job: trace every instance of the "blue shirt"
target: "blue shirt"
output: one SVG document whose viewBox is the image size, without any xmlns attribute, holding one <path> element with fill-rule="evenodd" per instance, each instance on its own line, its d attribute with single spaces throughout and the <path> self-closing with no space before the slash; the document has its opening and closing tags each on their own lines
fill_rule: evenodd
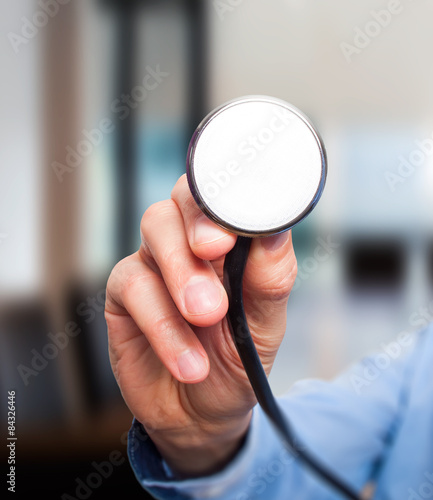
<svg viewBox="0 0 433 500">
<path fill-rule="evenodd" d="M 375 484 L 374 500 L 421 500 L 433 497 L 433 325 L 418 334 L 400 338 L 376 354 L 366 358 L 333 381 L 306 380 L 297 383 L 279 402 L 303 444 L 350 485 L 360 492 L 368 482 Z M 253 411 L 253 418 L 243 447 L 225 469 L 211 476 L 181 480 L 172 477 L 152 442 L 138 421 L 134 421 L 129 435 L 128 452 L 132 467 L 139 482 L 157 499 L 284 500 L 328 500 L 344 498 L 325 485 L 287 452 L 260 408 L 256 406 Z"/>
</svg>

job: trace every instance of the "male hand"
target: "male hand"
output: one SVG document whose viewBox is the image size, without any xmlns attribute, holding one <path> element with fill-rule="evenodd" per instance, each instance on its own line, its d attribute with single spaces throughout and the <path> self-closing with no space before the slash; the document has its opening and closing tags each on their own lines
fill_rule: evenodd
<svg viewBox="0 0 433 500">
<path fill-rule="evenodd" d="M 182 175 L 173 190 L 171 199 L 154 204 L 144 214 L 141 224 L 142 243 L 138 252 L 124 259 L 115 266 L 108 281 L 105 315 L 108 327 L 110 357 L 112 368 L 124 398 L 131 411 L 144 426 L 167 463 L 178 473 L 187 477 L 208 474 L 221 468 L 236 452 L 248 428 L 252 409 L 256 401 L 232 340 L 225 316 L 228 308 L 228 299 L 222 284 L 223 257 L 234 247 L 236 236 L 226 232 L 204 216 L 190 194 L 186 178 Z M 285 331 L 287 300 L 295 279 L 297 267 L 290 232 L 253 241 L 244 275 L 244 304 L 249 326 L 265 371 L 269 374 Z"/>
</svg>

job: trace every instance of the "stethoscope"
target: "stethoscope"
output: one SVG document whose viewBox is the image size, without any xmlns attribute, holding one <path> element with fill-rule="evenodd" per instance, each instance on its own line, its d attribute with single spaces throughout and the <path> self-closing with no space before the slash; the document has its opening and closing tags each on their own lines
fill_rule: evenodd
<svg viewBox="0 0 433 500">
<path fill-rule="evenodd" d="M 250 333 L 243 306 L 242 281 L 252 238 L 273 235 L 290 229 L 307 216 L 316 205 L 323 191 L 327 172 L 327 162 L 325 149 L 322 140 L 307 117 L 294 107 L 279 99 L 266 96 L 246 96 L 226 103 L 212 111 L 198 126 L 190 142 L 187 158 L 187 178 L 192 195 L 200 208 L 210 219 L 223 228 L 238 235 L 236 245 L 226 256 L 224 266 L 224 283 L 229 299 L 227 318 L 232 337 L 258 402 L 282 438 L 287 448 L 315 473 L 347 498 L 359 500 L 358 494 L 306 450 L 295 436 L 290 424 L 281 411 L 274 397 Z"/>
</svg>

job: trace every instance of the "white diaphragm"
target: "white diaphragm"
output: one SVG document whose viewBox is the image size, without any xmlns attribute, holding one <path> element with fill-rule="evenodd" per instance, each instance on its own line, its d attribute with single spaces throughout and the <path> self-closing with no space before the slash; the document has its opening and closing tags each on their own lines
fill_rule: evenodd
<svg viewBox="0 0 433 500">
<path fill-rule="evenodd" d="M 226 103 L 209 114 L 197 128 L 190 142 L 187 159 L 187 176 L 191 191 L 200 208 L 215 222 L 229 231 L 246 236 L 265 236 L 289 229 L 305 217 L 314 208 L 324 188 L 327 168 L 325 148 L 318 134 L 308 119 L 296 108 L 281 100 L 265 96 L 247 96 Z"/>
</svg>

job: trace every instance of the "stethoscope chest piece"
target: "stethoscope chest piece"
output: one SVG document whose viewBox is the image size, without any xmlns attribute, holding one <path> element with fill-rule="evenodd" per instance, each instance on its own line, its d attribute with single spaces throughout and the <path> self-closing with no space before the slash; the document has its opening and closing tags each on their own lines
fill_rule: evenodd
<svg viewBox="0 0 433 500">
<path fill-rule="evenodd" d="M 288 229 L 304 218 L 315 206 L 323 190 L 326 176 L 326 155 L 322 141 L 311 123 L 299 110 L 282 100 L 265 96 L 247 96 L 226 103 L 209 114 L 200 124 L 191 139 L 187 159 L 187 175 L 191 191 L 200 208 L 215 222 L 226 229 L 237 234 L 252 237 L 274 234 Z"/>
</svg>

